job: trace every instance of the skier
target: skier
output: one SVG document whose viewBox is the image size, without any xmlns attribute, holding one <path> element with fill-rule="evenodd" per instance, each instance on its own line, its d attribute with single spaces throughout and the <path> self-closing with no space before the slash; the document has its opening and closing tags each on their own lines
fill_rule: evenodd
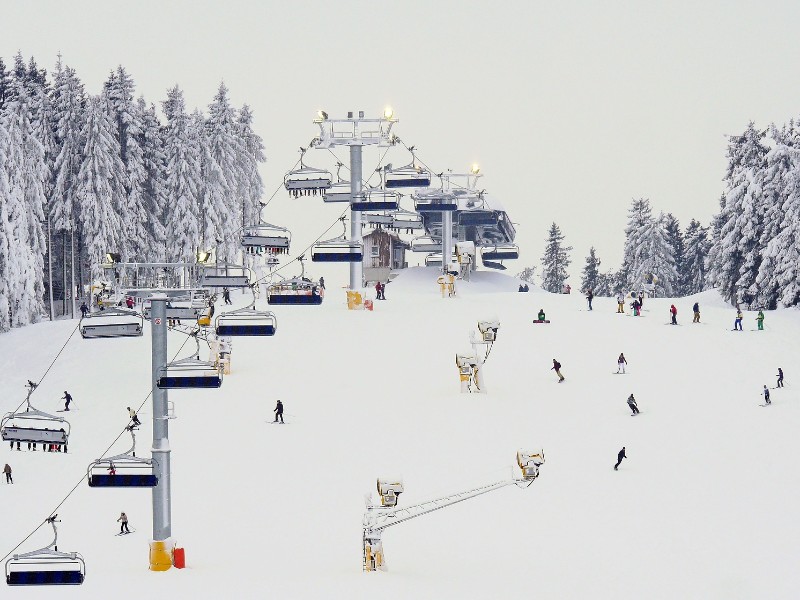
<svg viewBox="0 0 800 600">
<path fill-rule="evenodd" d="M 81 304 L 80 308 L 81 314 L 81 318 L 85 317 L 89 312 L 89 307 L 87 306 L 85 301 Z"/>
<path fill-rule="evenodd" d="M 737 330 L 742 331 L 742 327 L 743 315 L 740 308 L 739 309 L 737 304 L 737 314 L 734 325 L 734 331 Z"/>
<path fill-rule="evenodd" d="M 590 289 L 586 292 L 586 296 L 588 303 L 588 310 L 592 311 L 592 301 L 594 296 L 593 291 L 594 290 Z"/>
<path fill-rule="evenodd" d="M 638 298 L 640 309 L 643 307 L 644 299 L 644 292 L 642 291 L 640 291 L 638 295 Z"/>
<path fill-rule="evenodd" d="M 284 424 L 283 415 L 283 405 L 281 400 L 277 400 L 276 406 L 274 410 L 275 415 L 274 424 L 280 419 L 280 423 Z"/>
<path fill-rule="evenodd" d="M 540 309 L 539 313 L 538 311 L 537 319 L 538 321 L 543 322 L 546 320 L 546 316 L 544 310 L 542 309 Z"/>
<path fill-rule="evenodd" d="M 625 451 L 625 447 L 624 447 L 619 451 L 618 456 L 618 458 L 617 462 L 614 467 L 614 470 L 618 470 L 618 467 L 621 463 L 624 458 L 627 458 Z"/>
<path fill-rule="evenodd" d="M 233 303 L 232 302 L 230 298 L 230 292 L 227 287 L 223 287 L 223 299 L 225 304 L 227 305 L 231 305 Z"/>
<path fill-rule="evenodd" d="M 634 299 L 633 303 L 631 305 L 633 309 L 634 316 L 640 316 L 641 306 L 641 305 L 638 299 Z"/>
<path fill-rule="evenodd" d="M 616 302 L 617 300 L 618 306 L 617 313 L 623 313 L 624 315 L 624 298 L 623 293 L 619 292 L 616 297 Z"/>
<path fill-rule="evenodd" d="M 700 321 L 700 314 L 699 303 L 695 302 L 692 309 L 694 314 L 693 321 L 693 323 L 699 323 Z"/>
<path fill-rule="evenodd" d="M 6 463 L 3 469 L 3 473 L 5 474 L 6 482 L 8 484 L 13 484 L 12 474 L 12 470 L 9 464 L 7 463 Z"/>
<path fill-rule="evenodd" d="M 65 390 L 64 392 L 64 396 L 61 398 L 65 400 L 65 406 L 64 411 L 70 411 L 69 406 L 72 400 L 72 396 Z"/>
<path fill-rule="evenodd" d="M 127 298 L 126 296 L 126 305 L 128 309 L 133 309 L 134 305 L 134 300 L 132 297 L 128 296 Z"/>
<path fill-rule="evenodd" d="M 783 382 L 783 377 L 784 379 L 782 368 L 778 368 L 778 372 L 777 377 L 778 377 L 777 382 L 777 386 L 775 387 L 784 387 Z"/>
<path fill-rule="evenodd" d="M 635 399 L 633 394 L 632 394 L 628 397 L 627 402 L 628 406 L 631 408 L 632 412 L 632 416 L 639 414 L 639 410 Z"/>
<path fill-rule="evenodd" d="M 127 409 L 129 413 L 130 420 L 132 421 L 133 425 L 133 426 L 137 426 L 141 425 L 136 412 L 135 410 L 131 409 L 131 407 L 127 407 Z"/>
<path fill-rule="evenodd" d="M 619 357 L 618 358 L 618 369 L 617 373 L 620 373 L 625 374 L 625 366 L 627 362 L 624 356 L 624 353 L 620 353 Z"/>
<path fill-rule="evenodd" d="M 561 365 L 554 357 L 553 361 L 553 365 L 550 369 L 555 371 L 559 378 L 559 383 L 564 381 L 564 377 L 560 371 Z"/>
<path fill-rule="evenodd" d="M 763 330 L 764 315 L 763 310 L 759 310 L 759 311 L 756 318 L 757 322 L 758 330 Z"/>
<path fill-rule="evenodd" d="M 673 325 L 677 325 L 677 318 L 676 320 L 677 313 L 677 309 L 673 303 L 670 308 L 671 320 L 671 324 Z"/>
<path fill-rule="evenodd" d="M 765 384 L 763 387 L 762 395 L 764 396 L 765 402 L 767 405 L 771 404 L 769 390 Z"/>
<path fill-rule="evenodd" d="M 130 530 L 128 526 L 128 518 L 125 512 L 121 512 L 120 516 L 117 520 L 117 522 L 121 522 L 120 530 L 120 534 L 126 533 L 130 533 Z"/>
<path fill-rule="evenodd" d="M 325 284 L 324 277 L 320 277 L 319 281 L 319 285 L 320 289 L 324 290 L 325 288 Z"/>
</svg>

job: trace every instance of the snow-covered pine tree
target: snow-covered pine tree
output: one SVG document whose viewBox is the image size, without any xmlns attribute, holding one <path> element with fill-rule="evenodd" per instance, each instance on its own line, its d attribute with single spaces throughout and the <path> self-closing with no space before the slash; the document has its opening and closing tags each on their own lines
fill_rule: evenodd
<svg viewBox="0 0 800 600">
<path fill-rule="evenodd" d="M 16 294 L 16 284 L 20 278 L 17 266 L 16 255 L 12 255 L 11 248 L 13 233 L 11 218 L 12 202 L 16 199 L 11 197 L 11 192 L 7 174 L 9 137 L 1 119 L 0 120 L 0 332 L 8 331 L 11 326 L 9 315 L 12 308 L 11 298 Z"/>
<path fill-rule="evenodd" d="M 123 245 L 120 209 L 124 207 L 125 191 L 125 168 L 120 158 L 119 145 L 115 136 L 115 126 L 108 114 L 105 97 L 100 96 L 88 98 L 86 120 L 81 136 L 85 143 L 82 155 L 82 161 L 77 178 L 75 196 L 78 206 L 79 225 L 85 245 L 91 281 L 99 280 L 102 275 L 101 265 L 106 253 L 119 252 Z"/>
<path fill-rule="evenodd" d="M 708 238 L 708 229 L 704 227 L 697 221 L 692 219 L 685 231 L 684 240 L 684 266 L 683 293 L 689 295 L 703 291 L 706 287 L 706 263 L 710 242 Z"/>
<path fill-rule="evenodd" d="M 647 253 L 649 245 L 645 243 L 645 237 L 652 224 L 652 211 L 649 200 L 645 198 L 633 199 L 628 215 L 628 221 L 625 231 L 625 241 L 623 253 L 623 261 L 618 274 L 617 284 L 626 289 L 637 290 L 641 288 L 642 281 L 637 278 L 641 276 L 643 262 L 647 261 L 648 257 Z"/>
<path fill-rule="evenodd" d="M 673 248 L 666 232 L 666 218 L 663 213 L 656 219 L 652 219 L 643 233 L 643 242 L 646 250 L 641 254 L 645 257 L 631 274 L 634 281 L 646 283 L 655 282 L 655 293 L 659 296 L 673 296 L 677 294 L 675 288 L 678 278 L 673 253 Z"/>
<path fill-rule="evenodd" d="M 252 128 L 253 115 L 247 103 L 240 110 L 237 123 L 237 134 L 240 141 L 241 151 L 239 161 L 239 168 L 240 178 L 237 185 L 237 195 L 243 207 L 243 221 L 245 225 L 259 223 L 261 207 L 259 203 L 264 193 L 264 185 L 257 164 L 265 162 L 263 139 L 255 133 Z"/>
<path fill-rule="evenodd" d="M 589 255 L 586 257 L 586 261 L 583 269 L 581 283 L 581 289 L 586 290 L 591 289 L 595 295 L 602 295 L 598 293 L 598 285 L 601 275 L 599 268 L 601 261 L 597 258 L 595 248 L 592 246 L 589 251 Z"/>
<path fill-rule="evenodd" d="M 150 244 L 144 260 L 154 262 L 164 262 L 166 258 L 166 246 L 165 213 L 167 204 L 166 191 L 166 157 L 164 151 L 164 143 L 160 124 L 157 117 L 154 105 L 147 106 L 144 99 L 140 97 L 138 101 L 138 109 L 142 119 L 142 127 L 139 137 L 139 144 L 142 150 L 143 167 L 146 175 L 143 186 L 145 211 L 149 218 L 145 224 Z"/>
<path fill-rule="evenodd" d="M 674 265 L 677 276 L 673 286 L 673 295 L 682 296 L 686 294 L 685 287 L 685 282 L 688 277 L 685 265 L 685 246 L 684 237 L 680 227 L 680 223 L 671 213 L 667 213 L 664 217 L 664 230 L 666 238 L 672 249 L 672 255 L 674 259 Z"/>
<path fill-rule="evenodd" d="M 229 196 L 230 187 L 220 165 L 213 156 L 211 141 L 206 130 L 203 115 L 196 109 L 190 117 L 190 133 L 200 149 L 200 163 L 202 175 L 198 188 L 198 195 L 200 202 L 200 243 L 203 248 L 215 247 L 216 255 L 221 261 L 234 262 L 232 254 L 228 252 L 229 243 L 225 236 L 226 230 L 223 225 L 228 213 L 227 202 L 233 201 Z M 234 223 L 239 222 L 234 219 Z"/>
<path fill-rule="evenodd" d="M 199 192 L 202 176 L 200 160 L 200 146 L 185 109 L 185 104 L 182 91 L 176 86 L 168 91 L 166 100 L 162 103 L 164 112 L 168 121 L 164 138 L 167 169 L 166 190 L 168 201 L 166 220 L 166 228 L 170 234 L 167 240 L 167 260 L 193 262 L 200 247 Z"/>
<path fill-rule="evenodd" d="M 5 127 L 7 135 L 5 168 L 8 179 L 9 197 L 8 221 L 11 228 L 9 243 L 12 255 L 10 262 L 17 264 L 11 271 L 11 309 L 13 313 L 13 325 L 23 325 L 39 321 L 44 313 L 44 258 L 46 250 L 46 236 L 43 228 L 46 184 L 49 176 L 43 147 L 34 134 L 34 124 L 32 120 L 32 100 L 29 96 L 24 80 L 16 80 L 12 86 L 12 100 L 4 106 L 1 120 Z"/>
<path fill-rule="evenodd" d="M 569 276 L 566 270 L 571 262 L 568 256 L 573 247 L 567 246 L 563 246 L 564 236 L 556 223 L 552 223 L 548 235 L 545 252 L 542 258 L 542 288 L 553 293 L 561 293 L 566 281 Z"/>
<path fill-rule="evenodd" d="M 535 285 L 535 266 L 528 266 L 530 267 L 525 267 L 522 271 L 516 274 L 517 278 L 529 284 Z"/>
<path fill-rule="evenodd" d="M 725 179 L 726 184 L 725 203 L 717 218 L 719 226 L 719 237 L 715 239 L 710 254 L 709 281 L 718 288 L 724 297 L 732 302 L 741 301 L 755 280 L 760 262 L 758 243 L 761 231 L 763 163 L 767 150 L 762 143 L 763 132 L 757 131 L 752 121 L 741 136 L 731 136 L 728 148 L 728 166 Z"/>
<path fill-rule="evenodd" d="M 1 111 L 7 99 L 10 95 L 11 79 L 11 75 L 6 66 L 1 56 L 0 59 L 0 109 Z"/>
</svg>

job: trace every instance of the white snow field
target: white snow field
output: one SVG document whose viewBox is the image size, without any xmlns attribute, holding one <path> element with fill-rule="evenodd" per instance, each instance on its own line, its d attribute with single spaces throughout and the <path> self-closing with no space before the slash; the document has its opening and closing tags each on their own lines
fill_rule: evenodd
<svg viewBox="0 0 800 600">
<path fill-rule="evenodd" d="M 90 461 L 100 456 L 128 422 L 126 406 L 138 407 L 148 395 L 150 376 L 150 326 L 142 338 L 82 340 L 77 331 L 32 398 L 33 406 L 49 412 L 61 408 L 64 389 L 74 396 L 69 455 L 0 449 L 0 463 L 13 466 L 14 485 L 0 481 L 0 556 L 10 551 L 53 511 L 76 484 L 80 485 L 59 508 L 59 550 L 82 552 L 88 568 L 83 586 L 2 589 L 2 598 L 298 598 L 399 599 L 440 598 L 786 599 L 800 596 L 800 480 L 796 464 L 800 451 L 800 310 L 768 311 L 764 331 L 756 332 L 755 313 L 746 312 L 744 332 L 731 332 L 735 313 L 713 291 L 677 300 L 679 326 L 668 326 L 670 299 L 646 300 L 642 318 L 615 314 L 615 300 L 597 297 L 590 313 L 582 296 L 517 291 L 518 281 L 502 274 L 477 272 L 472 283 L 459 283 L 457 298 L 440 298 L 434 269 L 414 268 L 397 277 L 373 312 L 346 310 L 343 291 L 330 286 L 322 307 L 273 307 L 279 325 L 274 338 L 235 338 L 231 373 L 218 390 L 171 391 L 178 418 L 170 423 L 173 472 L 173 536 L 186 551 L 186 570 L 148 571 L 148 543 L 151 533 L 151 491 L 91 489 L 82 478 Z M 374 492 L 376 477 L 402 475 L 405 485 L 400 507 L 511 477 L 517 449 L 544 450 L 547 461 L 529 489 L 504 488 L 386 530 L 382 536 L 389 572 L 362 573 L 361 526 L 365 493 Z M 0 409 L 11 411 L 24 399 L 27 378 L 38 382 L 78 321 L 58 321 L 17 329 L 1 336 Z M 488 394 L 460 394 L 454 354 L 469 350 L 468 335 L 479 319 L 498 317 L 502 327 L 485 368 Z M 138 455 L 150 456 L 151 412 L 149 401 L 141 410 Z M 772 406 L 762 407 L 761 386 L 775 387 L 777 367 L 785 369 L 786 388 L 772 390 Z M 16 551 L 23 552 L 47 545 L 51 534 L 45 525 Z M 271 424 L 276 398 L 284 401 L 287 425 Z M 128 513 L 134 534 L 117 537 L 119 512 Z M 614 375 L 620 351 L 629 359 L 628 375 Z M 172 357 L 186 338 L 171 331 L 168 349 Z M 642 414 L 632 418 L 625 399 L 634 392 Z M 561 362 L 566 380 L 560 384 L 551 368 L 553 357 Z M 702 325 L 691 324 L 691 305 L 701 303 Z M 542 307 L 552 324 L 531 324 Z M 628 457 L 615 473 L 616 455 L 625 445 Z M 128 438 L 122 437 L 111 452 L 126 451 Z"/>
</svg>

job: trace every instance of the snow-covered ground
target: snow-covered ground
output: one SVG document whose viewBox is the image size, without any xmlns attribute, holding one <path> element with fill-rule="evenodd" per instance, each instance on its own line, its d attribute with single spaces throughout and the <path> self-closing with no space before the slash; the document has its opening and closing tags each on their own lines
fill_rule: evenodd
<svg viewBox="0 0 800 600">
<path fill-rule="evenodd" d="M 187 569 L 149 572 L 150 491 L 91 489 L 83 481 L 59 509 L 60 550 L 82 552 L 88 565 L 85 585 L 58 590 L 59 598 L 112 596 L 117 600 L 157 596 L 207 598 L 614 598 L 796 598 L 800 587 L 799 479 L 795 462 L 800 448 L 800 363 L 800 311 L 768 312 L 764 332 L 755 331 L 755 313 L 746 313 L 744 332 L 731 332 L 735 312 L 712 291 L 677 300 L 679 327 L 668 326 L 670 299 L 646 300 L 642 318 L 616 314 L 613 299 L 597 298 L 590 313 L 582 296 L 516 292 L 517 281 L 498 273 L 477 273 L 453 300 L 439 297 L 435 269 L 409 269 L 386 288 L 386 302 L 376 302 L 374 312 L 347 312 L 343 290 L 332 289 L 320 307 L 274 307 L 279 327 L 274 338 L 234 340 L 231 374 L 219 390 L 171 391 L 178 418 L 170 423 L 173 469 L 173 535 L 186 550 Z M 126 406 L 139 406 L 149 394 L 150 327 L 140 339 L 84 340 L 76 332 L 32 398 L 35 407 L 55 412 L 65 389 L 75 397 L 69 455 L 0 450 L 14 471 L 14 486 L 0 482 L 0 556 L 9 551 L 52 512 L 127 423 Z M 542 449 L 548 458 L 530 489 L 505 488 L 387 530 L 383 541 L 390 572 L 365 574 L 361 569 L 361 523 L 364 494 L 374 490 L 376 476 L 402 474 L 406 487 L 401 506 L 507 478 L 517 449 Z M 26 379 L 38 381 L 78 321 L 58 321 L 15 330 L 0 337 L 5 366 L 0 385 L 0 410 L 13 410 L 23 398 Z M 485 368 L 489 394 L 460 395 L 454 354 L 469 350 L 468 335 L 478 320 L 491 317 L 501 320 L 500 333 Z M 148 455 L 151 411 L 147 402 L 140 412 L 139 454 Z M 54 589 L 4 588 L 3 598 L 53 598 Z M 778 366 L 786 373 L 786 389 L 772 391 L 773 406 L 762 408 L 761 385 L 774 386 Z M 44 527 L 17 550 L 29 551 L 51 541 Z M 128 512 L 135 533 L 117 538 L 119 512 Z M 286 404 L 286 426 L 270 424 L 277 398 Z M 638 398 L 641 415 L 632 419 L 625 401 L 630 392 Z M 620 351 L 629 359 L 628 375 L 614 375 Z M 547 326 L 530 323 L 540 307 L 553 322 Z M 701 303 L 702 325 L 691 324 L 691 304 Z M 170 355 L 185 341 L 181 333 L 169 333 Z M 560 384 L 550 368 L 556 357 L 567 380 Z M 629 455 L 616 473 L 612 467 L 622 445 Z M 123 436 L 112 451 L 128 448 Z"/>
</svg>

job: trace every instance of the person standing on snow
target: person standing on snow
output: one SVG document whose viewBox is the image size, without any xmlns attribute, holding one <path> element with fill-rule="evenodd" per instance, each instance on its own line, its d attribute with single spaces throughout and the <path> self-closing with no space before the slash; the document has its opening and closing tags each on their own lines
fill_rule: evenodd
<svg viewBox="0 0 800 600">
<path fill-rule="evenodd" d="M 624 315 L 624 303 L 625 299 L 623 293 L 619 292 L 616 297 L 616 302 L 617 300 L 618 306 L 617 313 L 623 313 Z"/>
<path fill-rule="evenodd" d="M 70 411 L 69 406 L 72 400 L 72 397 L 65 389 L 63 398 L 61 399 L 65 400 L 65 406 L 64 411 Z"/>
<path fill-rule="evenodd" d="M 274 410 L 275 416 L 274 423 L 280 419 L 280 423 L 284 423 L 283 416 L 283 405 L 281 400 L 278 400 L 276 406 Z"/>
<path fill-rule="evenodd" d="M 742 331 L 742 327 L 743 315 L 741 309 L 739 309 L 737 304 L 737 313 L 734 325 L 734 329 L 732 330 L 737 330 Z"/>
<path fill-rule="evenodd" d="M 223 287 L 223 299 L 225 304 L 227 305 L 231 305 L 232 303 L 230 296 L 230 292 L 227 287 Z"/>
<path fill-rule="evenodd" d="M 671 324 L 673 325 L 677 325 L 677 309 L 673 303 L 670 308 L 671 320 Z"/>
<path fill-rule="evenodd" d="M 625 450 L 625 446 L 619 451 L 618 455 L 618 459 L 617 462 L 614 466 L 614 470 L 618 470 L 618 467 L 621 463 L 624 458 L 627 458 Z"/>
<path fill-rule="evenodd" d="M 129 413 L 129 417 L 135 427 L 141 425 L 136 412 L 135 410 L 131 409 L 131 407 L 127 407 L 127 409 Z"/>
<path fill-rule="evenodd" d="M 9 464 L 7 463 L 6 463 L 3 469 L 3 473 L 5 474 L 6 482 L 8 484 L 13 484 L 12 474 L 12 470 Z"/>
<path fill-rule="evenodd" d="M 80 308 L 81 314 L 81 318 L 84 318 L 89 312 L 89 307 L 87 306 L 85 301 L 81 304 Z"/>
<path fill-rule="evenodd" d="M 628 397 L 627 402 L 628 406 L 631 408 L 632 412 L 632 416 L 639 414 L 639 410 L 635 399 L 633 394 L 632 394 Z"/>
<path fill-rule="evenodd" d="M 762 331 L 763 329 L 764 315 L 763 310 L 759 310 L 759 311 L 756 318 L 757 322 L 757 326 L 759 331 Z"/>
<path fill-rule="evenodd" d="M 767 405 L 771 404 L 770 398 L 770 394 L 769 390 L 765 384 L 763 387 L 762 395 L 764 396 L 765 402 Z"/>
<path fill-rule="evenodd" d="M 784 379 L 782 368 L 778 368 L 778 372 L 777 377 L 778 377 L 777 382 L 777 386 L 775 386 L 780 388 L 783 387 L 783 377 Z"/>
<path fill-rule="evenodd" d="M 120 530 L 120 534 L 125 533 L 130 533 L 130 530 L 128 526 L 128 518 L 125 512 L 121 512 L 120 516 L 117 520 L 117 522 L 121 522 Z"/>
<path fill-rule="evenodd" d="M 561 365 L 554 357 L 553 361 L 553 365 L 550 369 L 555 371 L 559 378 L 559 383 L 564 381 L 564 377 L 560 371 Z"/>
<path fill-rule="evenodd" d="M 699 303 L 695 302 L 692 309 L 694 314 L 693 319 L 693 323 L 699 323 L 700 321 L 700 314 Z"/>
<path fill-rule="evenodd" d="M 620 373 L 625 374 L 625 366 L 627 362 L 624 356 L 624 353 L 620 353 L 619 357 L 618 358 L 618 369 L 617 373 Z"/>
<path fill-rule="evenodd" d="M 638 295 L 638 298 L 640 309 L 643 307 L 644 299 L 644 292 L 642 291 L 640 291 Z"/>
<path fill-rule="evenodd" d="M 586 292 L 586 296 L 588 303 L 588 310 L 592 311 L 592 301 L 594 296 L 593 291 L 591 288 Z"/>
<path fill-rule="evenodd" d="M 547 319 L 546 318 L 545 311 L 542 309 L 540 309 L 539 313 L 538 311 L 537 320 L 543 322 Z"/>
</svg>

